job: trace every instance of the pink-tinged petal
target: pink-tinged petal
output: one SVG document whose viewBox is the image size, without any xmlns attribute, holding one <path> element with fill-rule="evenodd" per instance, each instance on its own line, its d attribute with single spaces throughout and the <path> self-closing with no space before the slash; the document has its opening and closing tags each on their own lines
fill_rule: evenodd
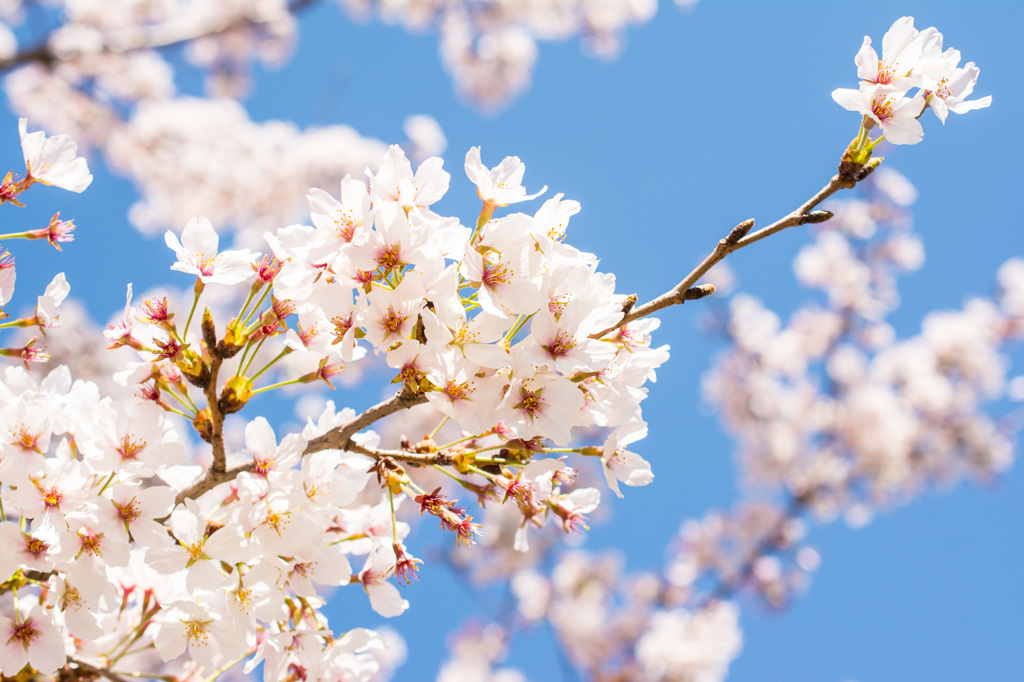
<svg viewBox="0 0 1024 682">
<path fill-rule="evenodd" d="M 33 624 L 37 629 L 38 634 L 29 651 L 29 662 L 40 673 L 46 675 L 54 673 L 68 661 L 64 650 L 63 639 L 57 628 L 46 618 L 42 614 L 42 610 L 33 609 L 35 615 L 32 616 Z"/>
<path fill-rule="evenodd" d="M 858 68 L 858 77 L 863 80 L 874 82 L 878 73 L 879 61 L 878 56 L 872 45 L 871 38 L 865 35 L 863 43 L 855 58 L 855 63 Z"/>
<path fill-rule="evenodd" d="M 937 96 L 933 96 L 929 101 L 929 106 L 943 125 L 948 117 L 949 109 L 945 100 Z"/>
<path fill-rule="evenodd" d="M 161 623 L 154 638 L 155 648 L 162 659 L 166 662 L 173 660 L 185 652 L 188 644 L 184 624 L 180 622 Z"/>
<path fill-rule="evenodd" d="M 416 189 L 416 205 L 421 206 L 428 206 L 439 200 L 448 190 L 450 182 L 450 174 L 443 170 L 443 160 L 438 157 L 431 157 L 424 161 L 417 170 L 414 181 Z"/>
<path fill-rule="evenodd" d="M 27 119 L 21 118 L 19 122 L 19 129 L 26 167 L 29 176 L 40 182 L 78 193 L 84 191 L 92 181 L 85 159 L 77 157 L 77 145 L 69 135 L 58 135 L 48 139 L 42 131 L 27 134 Z"/>
<path fill-rule="evenodd" d="M 207 254 L 212 257 L 218 251 L 219 238 L 210 221 L 203 215 L 190 219 L 182 232 L 181 243 L 184 249 L 191 254 Z"/>
<path fill-rule="evenodd" d="M 832 91 L 832 97 L 834 101 L 845 109 L 860 113 L 867 113 L 869 98 L 865 98 L 863 91 L 853 89 L 841 88 Z"/>
<path fill-rule="evenodd" d="M 17 674 L 28 662 L 28 654 L 27 649 L 16 642 L 13 638 L 15 634 L 15 624 L 9 618 L 0 617 L 0 673 L 9 676 Z"/>
<path fill-rule="evenodd" d="M 389 582 L 383 582 L 365 586 L 373 610 L 383 617 L 389 618 L 401 615 L 409 606 L 409 602 L 402 598 L 397 588 Z"/>
<path fill-rule="evenodd" d="M 966 101 L 958 103 L 949 107 L 949 109 L 955 113 L 961 114 L 969 111 L 989 107 L 993 101 L 991 95 L 975 100 Z"/>
<path fill-rule="evenodd" d="M 0 308 L 10 301 L 14 291 L 16 278 L 15 257 L 10 252 L 0 248 Z"/>
<path fill-rule="evenodd" d="M 906 16 L 896 20 L 883 37 L 882 48 L 884 57 L 889 57 L 898 55 L 918 36 L 918 32 L 913 25 L 914 17 Z"/>
</svg>

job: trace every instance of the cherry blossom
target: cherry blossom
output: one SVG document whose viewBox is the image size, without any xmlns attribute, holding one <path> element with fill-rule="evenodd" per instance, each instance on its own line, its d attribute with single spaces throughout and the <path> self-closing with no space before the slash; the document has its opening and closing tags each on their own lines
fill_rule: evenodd
<svg viewBox="0 0 1024 682">
<path fill-rule="evenodd" d="M 77 156 L 77 145 L 69 135 L 60 135 L 48 138 L 42 131 L 29 134 L 27 130 L 28 120 L 22 117 L 19 121 L 19 128 L 26 167 L 27 178 L 81 194 L 91 183 L 93 178 L 89 172 L 86 160 Z"/>
<path fill-rule="evenodd" d="M 8 676 L 15 676 L 27 665 L 44 674 L 53 674 L 66 660 L 61 633 L 42 608 L 34 607 L 26 613 L 18 616 L 13 620 L 0 615 L 0 672 Z"/>
<path fill-rule="evenodd" d="M 219 238 L 208 219 L 201 215 L 189 221 L 185 227 L 180 241 L 174 233 L 169 231 L 165 234 L 165 242 L 176 254 L 178 259 L 172 267 L 173 270 L 194 274 L 204 283 L 237 284 L 251 277 L 253 273 L 250 264 L 254 257 L 251 251 L 245 250 L 218 252 Z"/>
<path fill-rule="evenodd" d="M 533 199 L 541 195 L 547 190 L 546 186 L 536 193 L 528 196 L 522 184 L 525 166 L 518 157 L 507 157 L 496 167 L 489 169 L 481 163 L 480 147 L 472 147 L 466 156 L 465 165 L 466 174 L 477 187 L 477 193 L 485 202 L 500 206 L 506 206 L 511 203 L 516 203 Z"/>
</svg>

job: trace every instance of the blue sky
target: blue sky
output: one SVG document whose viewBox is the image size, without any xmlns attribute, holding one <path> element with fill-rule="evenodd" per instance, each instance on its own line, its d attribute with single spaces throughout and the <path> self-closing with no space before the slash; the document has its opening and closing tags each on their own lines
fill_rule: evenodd
<svg viewBox="0 0 1024 682">
<path fill-rule="evenodd" d="M 928 115 L 922 144 L 886 150 L 887 163 L 904 173 L 921 192 L 913 213 L 928 254 L 923 269 L 900 282 L 903 305 L 892 320 L 902 336 L 916 333 L 923 314 L 992 291 L 997 266 L 1012 255 L 1024 255 L 1024 232 L 1011 200 L 1020 187 L 1024 99 L 1019 31 L 1024 5 L 1010 2 L 740 2 L 704 0 L 690 13 L 664 2 L 652 23 L 630 31 L 622 57 L 607 63 L 582 57 L 575 42 L 542 46 L 532 89 L 503 111 L 487 116 L 458 101 L 437 57 L 433 35 L 411 36 L 396 28 L 351 23 L 331 5 L 311 12 L 301 20 L 302 42 L 287 68 L 262 74 L 247 105 L 254 119 L 288 118 L 303 126 L 345 123 L 384 141 L 402 141 L 401 121 L 411 113 L 434 115 L 448 135 L 446 166 L 453 174 L 452 190 L 437 211 L 472 220 L 477 202 L 461 169 L 465 150 L 478 144 L 490 166 L 512 153 L 525 160 L 527 189 L 545 186 L 583 204 L 567 239 L 602 258 L 602 270 L 618 275 L 619 289 L 647 300 L 672 286 L 736 223 L 751 216 L 763 225 L 785 214 L 827 181 L 859 121 L 831 100 L 832 89 L 856 86 L 854 57 L 865 33 L 877 44 L 895 18 L 913 14 L 918 27 L 934 26 L 982 72 L 976 94 L 994 96 L 991 108 L 951 118 L 944 127 Z M 810 589 L 782 614 L 744 609 L 744 647 L 728 678 L 737 681 L 1018 680 L 1024 667 L 1021 572 L 1024 567 L 1024 474 L 1016 468 L 985 489 L 969 482 L 926 495 L 855 532 L 841 523 L 812 527 L 810 541 L 824 556 Z M 699 380 L 716 348 L 696 329 L 702 303 L 664 311 L 656 342 L 672 344 L 673 354 L 644 406 L 651 434 L 639 449 L 655 467 L 656 483 L 614 502 L 614 521 L 590 533 L 588 548 L 623 547 L 629 568 L 657 567 L 680 520 L 731 504 L 737 489 L 732 445 L 700 401 Z M 171 255 L 161 242 L 132 234 L 124 216 L 134 194 L 128 181 L 112 176 L 94 159 L 95 184 L 80 197 L 63 194 L 52 201 L 79 225 L 77 241 L 58 255 L 42 244 L 10 244 L 18 250 L 18 301 L 35 295 L 58 269 L 67 271 L 73 295 L 89 300 L 93 315 L 104 321 L 122 304 L 126 281 L 140 289 L 170 279 Z M 445 633 L 476 608 L 441 566 L 427 567 L 419 584 L 404 589 L 413 609 L 394 624 L 410 643 L 410 660 L 397 679 L 432 679 Z M 742 290 L 756 294 L 784 315 L 810 296 L 795 285 L 790 262 L 809 236 L 796 228 L 730 257 Z M 541 632 L 516 647 L 512 664 L 520 664 L 536 679 L 562 679 L 550 644 Z M 13 168 L 20 162 L 15 115 L 0 114 L 0 150 Z M 333 398 L 358 409 L 376 401 L 378 386 Z M 361 625 L 362 607 L 339 611 L 340 627 Z"/>
</svg>

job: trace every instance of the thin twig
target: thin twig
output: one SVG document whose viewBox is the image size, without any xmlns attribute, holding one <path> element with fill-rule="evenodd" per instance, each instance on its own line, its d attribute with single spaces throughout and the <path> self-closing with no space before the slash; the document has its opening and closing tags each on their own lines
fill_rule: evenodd
<svg viewBox="0 0 1024 682">
<path fill-rule="evenodd" d="M 81 672 L 94 676 L 98 675 L 112 682 L 128 682 L 125 678 L 106 669 L 89 664 L 75 659 L 69 658 L 67 663 L 75 666 Z M 93 680 L 93 677 L 88 678 Z"/>
<path fill-rule="evenodd" d="M 414 393 L 407 388 L 403 389 L 390 398 L 368 409 L 345 424 L 335 428 L 309 442 L 303 454 L 310 454 L 327 449 L 350 450 L 352 436 L 382 418 L 394 413 L 427 402 L 426 396 L 421 393 Z"/>
<path fill-rule="evenodd" d="M 800 207 L 776 222 L 751 234 L 747 234 L 754 224 L 754 219 L 747 220 L 736 226 L 726 238 L 720 240 L 710 254 L 693 270 L 671 290 L 640 306 L 635 306 L 615 325 L 592 335 L 591 338 L 600 338 L 631 322 L 670 306 L 701 297 L 688 293 L 700 278 L 729 254 L 790 227 L 812 223 L 824 222 L 833 216 L 829 211 L 811 211 L 820 203 L 839 190 L 853 187 L 873 170 L 873 165 L 855 177 L 837 174 L 820 190 Z"/>
<path fill-rule="evenodd" d="M 439 465 L 443 466 L 452 464 L 453 458 L 445 452 L 420 453 L 401 450 L 383 450 L 366 447 L 350 439 L 344 450 L 378 459 L 387 458 L 421 466 Z"/>
</svg>

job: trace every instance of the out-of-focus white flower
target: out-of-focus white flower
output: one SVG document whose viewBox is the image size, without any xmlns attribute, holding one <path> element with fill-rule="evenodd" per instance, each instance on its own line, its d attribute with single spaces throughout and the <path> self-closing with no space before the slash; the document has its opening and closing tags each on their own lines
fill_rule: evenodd
<svg viewBox="0 0 1024 682">
<path fill-rule="evenodd" d="M 415 162 L 420 162 L 431 156 L 441 156 L 447 147 L 447 140 L 440 125 L 433 117 L 426 115 L 414 115 L 406 118 L 402 128 L 409 140 L 408 156 Z"/>
<path fill-rule="evenodd" d="M 649 679 L 686 679 L 713 682 L 724 680 L 730 663 L 741 651 L 742 637 L 739 627 L 738 609 L 730 602 L 720 602 L 696 612 L 682 610 L 658 611 L 651 617 L 649 630 L 637 641 L 636 654 Z"/>
</svg>

